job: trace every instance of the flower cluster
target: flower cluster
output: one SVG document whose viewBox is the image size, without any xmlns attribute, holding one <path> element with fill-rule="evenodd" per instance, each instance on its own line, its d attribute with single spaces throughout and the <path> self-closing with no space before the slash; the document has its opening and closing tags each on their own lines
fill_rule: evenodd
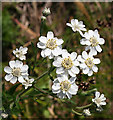
<svg viewBox="0 0 113 120">
<path fill-rule="evenodd" d="M 10 81 L 13 85 L 14 84 L 18 81 L 24 85 L 25 85 L 25 89 L 29 88 L 28 87 L 28 86 L 32 86 L 32 81 L 33 83 L 34 79 L 29 79 L 28 76 L 29 76 L 28 71 L 28 67 L 29 69 L 28 65 L 23 64 L 23 62 L 18 60 L 13 60 L 9 62 L 9 66 L 6 66 L 4 69 L 5 72 L 7 73 L 5 77 L 6 81 Z M 16 50 L 13 50 L 14 55 L 21 60 L 26 60 L 26 56 L 25 55 L 27 52 L 28 48 L 26 47 L 24 47 L 20 46 L 19 50 L 17 47 Z"/>
<path fill-rule="evenodd" d="M 105 41 L 102 37 L 101 39 L 100 36 L 97 30 L 93 31 L 94 30 L 88 30 L 90 31 L 84 33 L 81 31 L 87 31 L 82 21 L 78 21 L 77 19 L 72 19 L 71 22 L 66 24 L 67 26 L 71 27 L 74 32 L 78 31 L 83 38 L 80 41 L 81 45 L 86 45 L 84 52 L 83 50 L 80 56 L 75 51 L 71 53 L 69 53 L 66 49 L 62 49 L 63 39 L 60 39 L 56 37 L 52 31 L 48 31 L 47 36 L 40 36 L 37 45 L 38 48 L 42 49 L 41 54 L 43 58 L 47 57 L 54 60 L 52 64 L 52 65 L 56 67 L 56 70 L 57 78 L 54 79 L 52 87 L 52 92 L 58 96 L 59 98 L 63 99 L 67 97 L 69 99 L 73 96 L 71 95 L 76 95 L 78 91 L 78 87 L 75 82 L 77 78 L 77 74 L 79 74 L 80 70 L 81 70 L 83 74 L 87 74 L 88 76 L 92 76 L 94 72 L 95 73 L 98 72 L 98 68 L 96 65 L 100 63 L 100 59 L 93 56 L 97 55 L 97 52 L 102 52 L 100 45 L 104 45 Z M 18 81 L 24 85 L 26 90 L 30 85 L 31 87 L 34 80 L 33 78 L 29 78 L 28 69 L 28 65 L 22 63 L 24 62 L 17 60 L 13 60 L 9 62 L 9 66 L 6 66 L 3 70 L 7 73 L 5 77 L 6 81 L 10 81 L 13 85 L 14 84 Z M 19 59 L 22 60 L 26 60 L 26 58 L 25 53 L 26 55 L 28 48 L 26 47 L 22 47 L 22 45 L 19 49 L 13 50 L 13 54 Z M 100 92 L 95 91 L 95 98 L 91 100 L 96 104 L 98 108 L 102 105 L 106 105 L 104 94 L 100 95 Z M 43 19 L 50 14 L 50 9 L 45 8 L 43 12 Z M 84 109 L 83 112 L 84 115 L 89 116 L 91 115 L 89 109 Z"/>
<path fill-rule="evenodd" d="M 74 81 L 74 85 L 72 85 L 72 80 L 73 78 L 75 82 L 76 76 L 77 73 L 78 75 L 81 68 L 83 72 L 83 73 L 88 75 L 89 76 L 93 75 L 93 72 L 97 72 L 98 70 L 97 66 L 94 64 L 98 64 L 100 63 L 100 59 L 98 58 L 94 58 L 94 55 L 96 55 L 96 49 L 98 52 L 102 52 L 98 49 L 100 48 L 99 44 L 104 44 L 104 39 L 99 37 L 98 31 L 96 29 L 93 33 L 90 29 L 88 33 L 86 32 L 83 34 L 82 31 L 86 31 L 85 25 L 84 26 L 82 21 L 79 22 L 77 19 L 73 19 L 71 20 L 71 24 L 67 22 L 67 26 L 70 26 L 74 32 L 78 31 L 82 37 L 86 38 L 84 39 L 83 39 L 79 42 L 83 45 L 89 45 L 86 47 L 87 51 L 89 47 L 90 51 L 88 54 L 86 51 L 82 51 L 82 55 L 78 55 L 78 57 L 76 52 L 68 53 L 68 51 L 66 49 L 62 49 L 63 40 L 56 37 L 54 37 L 54 35 L 52 31 L 50 31 L 47 33 L 47 37 L 43 36 L 42 35 L 39 39 L 39 42 L 37 43 L 37 47 L 42 49 L 41 54 L 42 57 L 47 57 L 50 59 L 54 59 L 53 65 L 56 67 L 56 72 L 58 76 L 61 75 L 59 76 L 61 77 L 57 77 L 53 82 L 52 90 L 54 94 L 55 92 L 59 98 L 64 98 L 67 96 L 69 99 L 73 96 L 71 95 L 76 95 L 78 90 L 78 86 L 77 86 Z M 68 77 L 70 77 L 70 78 L 68 81 Z M 70 86 L 75 86 L 73 87 Z M 71 79 L 71 83 L 70 81 Z"/>
</svg>

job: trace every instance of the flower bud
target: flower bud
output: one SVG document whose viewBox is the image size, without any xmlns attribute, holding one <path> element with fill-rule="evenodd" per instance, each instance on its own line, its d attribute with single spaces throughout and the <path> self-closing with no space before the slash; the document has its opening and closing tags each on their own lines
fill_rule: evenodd
<svg viewBox="0 0 113 120">
<path fill-rule="evenodd" d="M 46 6 L 44 10 L 43 9 L 43 14 L 44 16 L 48 16 L 51 12 L 50 13 L 50 8 L 46 8 Z"/>
</svg>

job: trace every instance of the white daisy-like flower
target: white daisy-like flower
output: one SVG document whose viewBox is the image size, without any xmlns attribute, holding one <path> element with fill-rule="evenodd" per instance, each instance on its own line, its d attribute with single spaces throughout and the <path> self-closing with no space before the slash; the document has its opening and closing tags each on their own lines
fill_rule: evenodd
<svg viewBox="0 0 113 120">
<path fill-rule="evenodd" d="M 25 55 L 27 52 L 28 48 L 26 47 L 24 47 L 20 46 L 19 50 L 17 47 L 16 50 L 13 50 L 13 54 L 18 58 L 21 60 L 26 60 L 26 56 Z"/>
<path fill-rule="evenodd" d="M 56 38 L 58 37 L 54 37 L 53 31 L 52 33 L 51 31 L 47 33 L 47 37 L 43 36 L 42 35 L 39 39 L 40 42 L 37 43 L 37 47 L 42 49 L 41 54 L 42 57 L 47 57 L 48 55 L 49 59 L 51 59 L 55 56 L 57 56 L 61 54 L 62 52 L 62 45 L 61 45 L 64 41 L 61 39 Z"/>
<path fill-rule="evenodd" d="M 94 64 L 99 64 L 100 63 L 100 59 L 98 58 L 94 58 L 92 54 L 90 52 L 88 55 L 86 51 L 84 51 L 83 50 L 82 55 L 78 55 L 77 60 L 78 58 L 78 61 L 82 62 L 80 63 L 80 67 L 83 71 L 84 74 L 88 74 L 88 76 L 94 75 L 93 74 L 93 72 L 97 72 L 98 70 L 97 66 Z"/>
<path fill-rule="evenodd" d="M 51 14 L 50 9 L 51 8 L 47 8 L 45 7 L 44 11 L 43 9 L 43 14 L 46 15 L 47 15 Z"/>
<path fill-rule="evenodd" d="M 78 31 L 81 35 L 82 37 L 83 35 L 82 31 L 86 31 L 85 24 L 84 26 L 83 21 L 78 21 L 77 19 L 73 19 L 72 18 L 71 23 L 67 23 L 66 25 L 70 27 L 71 27 L 74 32 Z"/>
<path fill-rule="evenodd" d="M 91 116 L 91 114 L 89 110 L 90 109 L 84 109 L 83 112 L 83 114 L 87 116 Z"/>
<path fill-rule="evenodd" d="M 9 62 L 9 66 L 6 66 L 4 69 L 4 70 L 7 74 L 6 73 L 5 80 L 8 81 L 9 81 L 13 84 L 17 82 L 17 79 L 20 83 L 24 82 L 24 78 L 28 76 L 28 65 L 23 65 L 23 63 L 21 61 L 17 60 L 15 61 L 11 61 Z"/>
<path fill-rule="evenodd" d="M 105 103 L 106 97 L 104 97 L 104 94 L 101 94 L 100 96 L 100 92 L 96 91 L 95 93 L 95 97 L 96 98 L 92 99 L 92 103 L 93 101 L 97 106 L 98 107 L 103 106 L 101 105 L 106 105 L 106 101 Z"/>
<path fill-rule="evenodd" d="M 97 55 L 97 52 L 101 52 L 102 50 L 103 49 L 99 46 L 102 45 L 106 42 L 105 41 L 102 37 L 101 39 L 100 36 L 98 32 L 98 30 L 93 31 L 91 30 L 87 31 L 89 32 L 85 32 L 84 37 L 86 38 L 81 39 L 80 43 L 83 45 L 87 45 L 85 49 L 86 51 L 90 49 L 91 54 L 96 55 Z"/>
<path fill-rule="evenodd" d="M 68 73 L 70 76 L 74 77 L 77 76 L 75 75 L 79 73 L 79 68 L 76 66 L 79 66 L 79 63 L 77 59 L 76 60 L 77 54 L 76 52 L 72 52 L 70 55 L 66 50 L 62 50 L 62 57 L 59 56 L 55 58 L 55 62 L 54 60 L 53 64 L 56 68 L 57 66 L 56 71 L 57 74 Z"/>
<path fill-rule="evenodd" d="M 64 75 L 60 75 L 53 81 L 52 90 L 53 93 L 57 94 L 58 97 L 62 99 L 67 97 L 66 96 L 70 99 L 72 96 L 72 95 L 76 95 L 78 90 L 78 87 L 75 83 L 76 77 L 72 77 L 69 79 L 68 80 L 68 75 L 66 74 L 62 74 Z"/>
<path fill-rule="evenodd" d="M 26 80 L 22 83 L 25 87 L 26 90 L 29 86 L 32 86 L 32 84 L 34 81 L 34 79 L 32 77 L 31 79 L 27 77 L 23 79 Z"/>
</svg>

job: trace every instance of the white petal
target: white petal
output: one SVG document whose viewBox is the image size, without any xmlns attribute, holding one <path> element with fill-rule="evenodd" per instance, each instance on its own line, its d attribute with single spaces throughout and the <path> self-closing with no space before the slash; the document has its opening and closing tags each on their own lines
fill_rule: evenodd
<svg viewBox="0 0 113 120">
<path fill-rule="evenodd" d="M 78 90 L 78 86 L 76 84 L 72 84 L 68 91 L 70 94 L 75 95 L 76 95 Z"/>
<path fill-rule="evenodd" d="M 79 62 L 76 60 L 74 62 L 73 60 L 73 64 L 76 66 L 79 66 Z"/>
<path fill-rule="evenodd" d="M 77 53 L 76 52 L 72 52 L 70 56 L 71 58 L 71 60 L 75 60 L 77 56 Z"/>
<path fill-rule="evenodd" d="M 60 84 L 59 83 L 55 83 L 52 85 L 52 89 L 55 90 L 59 90 L 60 88 Z"/>
<path fill-rule="evenodd" d="M 57 74 L 60 74 L 65 72 L 63 67 L 59 67 L 61 68 L 57 68 L 56 71 Z"/>
<path fill-rule="evenodd" d="M 56 45 L 61 45 L 64 41 L 61 39 L 57 39 L 56 43 L 58 44 Z"/>
<path fill-rule="evenodd" d="M 52 51 L 53 55 L 56 56 L 60 55 L 62 52 L 61 48 L 58 47 L 53 50 Z"/>
<path fill-rule="evenodd" d="M 100 105 L 106 105 L 106 102 L 101 102 Z"/>
<path fill-rule="evenodd" d="M 102 38 L 99 38 L 98 41 L 100 45 L 103 45 L 105 42 L 106 41 Z"/>
<path fill-rule="evenodd" d="M 21 68 L 21 72 L 26 72 L 28 69 L 28 65 L 23 65 Z"/>
<path fill-rule="evenodd" d="M 20 58 L 20 60 L 26 60 L 26 56 L 24 55 L 23 54 Z"/>
<path fill-rule="evenodd" d="M 96 91 L 95 94 L 96 98 L 99 98 L 100 94 L 100 92 Z"/>
<path fill-rule="evenodd" d="M 28 49 L 29 48 L 25 47 L 22 49 L 22 53 L 25 54 L 26 54 Z"/>
<path fill-rule="evenodd" d="M 71 84 L 75 82 L 76 78 L 77 77 L 72 77 L 68 80 L 72 83 Z"/>
<path fill-rule="evenodd" d="M 94 32 L 94 36 L 97 38 L 101 37 L 100 36 L 98 33 L 98 30 L 95 30 Z"/>
<path fill-rule="evenodd" d="M 66 23 L 67 26 L 71 27 L 73 26 L 69 23 Z"/>
<path fill-rule="evenodd" d="M 13 77 L 13 75 L 11 74 L 7 74 L 5 77 L 6 82 L 7 81 L 10 81 Z"/>
<path fill-rule="evenodd" d="M 67 91 L 66 94 L 68 98 L 69 99 L 73 96 L 69 93 Z"/>
<path fill-rule="evenodd" d="M 88 74 L 89 70 L 89 68 L 87 67 L 83 69 L 83 73 L 86 74 Z"/>
<path fill-rule="evenodd" d="M 37 45 L 38 48 L 45 49 L 46 47 L 46 45 L 44 43 L 40 42 L 38 42 Z"/>
<path fill-rule="evenodd" d="M 85 61 L 80 54 L 79 56 L 78 54 L 77 60 L 81 62 L 84 62 Z"/>
<path fill-rule="evenodd" d="M 95 65 L 93 65 L 92 69 L 95 73 L 96 72 L 98 71 L 98 67 Z"/>
<path fill-rule="evenodd" d="M 58 59 L 57 60 L 53 62 L 53 65 L 57 67 L 61 67 L 61 61 L 62 63 L 61 58 L 60 58 Z"/>
<path fill-rule="evenodd" d="M 78 31 L 83 38 L 84 36 L 84 34 L 82 32 L 80 28 L 76 31 Z M 86 30 L 85 29 L 85 31 L 86 31 Z"/>
<path fill-rule="evenodd" d="M 96 49 L 99 53 L 100 52 L 102 51 L 102 48 L 98 45 L 97 44 Z"/>
<path fill-rule="evenodd" d="M 62 51 L 62 57 L 64 58 L 68 58 L 69 54 L 67 51 Z"/>
<path fill-rule="evenodd" d="M 46 48 L 45 51 L 45 55 L 48 56 L 51 54 L 51 50 L 48 48 Z"/>
<path fill-rule="evenodd" d="M 51 51 L 51 53 L 48 57 L 50 58 L 48 59 L 53 59 L 54 56 Z"/>
<path fill-rule="evenodd" d="M 50 39 L 54 38 L 54 36 L 53 31 L 52 33 L 51 31 L 47 33 L 47 38 Z"/>
<path fill-rule="evenodd" d="M 84 63 L 83 63 L 81 64 L 80 65 L 81 68 L 86 68 L 88 66 Z"/>
<path fill-rule="evenodd" d="M 39 41 L 43 43 L 47 43 L 47 38 L 45 36 L 41 36 L 39 39 Z"/>
<path fill-rule="evenodd" d="M 94 31 L 93 30 L 89 30 L 88 32 L 91 38 L 94 34 Z"/>
<path fill-rule="evenodd" d="M 93 47 L 91 47 L 90 50 L 89 55 L 97 55 L 97 52 L 95 48 Z"/>
<path fill-rule="evenodd" d="M 104 93 L 103 95 L 102 93 L 100 97 L 101 101 L 105 101 L 107 99 L 104 97 Z"/>
<path fill-rule="evenodd" d="M 99 58 L 95 58 L 93 61 L 94 64 L 99 64 L 100 63 L 100 59 Z"/>
<path fill-rule="evenodd" d="M 86 43 L 87 39 L 84 39 L 84 38 L 80 40 L 80 44 L 82 45 L 86 45 Z"/>
<path fill-rule="evenodd" d="M 89 76 L 93 75 L 93 71 L 91 70 L 89 70 L 88 75 Z"/>
<path fill-rule="evenodd" d="M 64 92 L 59 92 L 61 93 L 57 93 L 57 96 L 62 99 L 63 99 L 67 96 L 66 95 L 62 93 Z"/>
<path fill-rule="evenodd" d="M 85 49 L 85 51 L 88 51 L 90 48 L 90 46 L 86 46 Z"/>
<path fill-rule="evenodd" d="M 14 67 L 19 68 L 17 67 L 21 68 L 23 65 L 23 63 L 21 61 L 17 60 L 15 62 L 16 66 Z"/>
<path fill-rule="evenodd" d="M 74 25 L 78 23 L 78 20 L 72 19 L 71 22 L 72 25 Z"/>
<path fill-rule="evenodd" d="M 89 58 L 88 57 L 88 55 L 86 51 L 83 51 L 82 53 L 82 57 L 85 59 Z"/>
<path fill-rule="evenodd" d="M 68 70 L 69 75 L 72 77 L 76 77 L 76 73 L 75 75 L 71 70 Z"/>
<path fill-rule="evenodd" d="M 41 52 L 41 56 L 44 57 L 46 57 L 45 52 L 45 50 L 42 50 Z"/>
<path fill-rule="evenodd" d="M 16 64 L 15 61 L 10 61 L 9 64 L 10 67 L 13 68 L 17 65 Z"/>
<path fill-rule="evenodd" d="M 62 91 L 59 89 L 57 90 L 53 90 L 52 88 L 52 92 L 55 93 L 60 93 Z"/>
<path fill-rule="evenodd" d="M 21 83 L 25 82 L 25 81 L 21 75 L 19 78 L 18 76 L 18 81 Z"/>
<path fill-rule="evenodd" d="M 4 69 L 5 72 L 8 73 L 12 73 L 12 69 L 8 66 L 7 65 Z"/>
<path fill-rule="evenodd" d="M 14 77 L 9 81 L 13 84 L 15 84 L 17 81 L 17 77 Z"/>
<path fill-rule="evenodd" d="M 79 67 L 73 66 L 71 69 L 72 72 L 76 74 L 78 74 L 80 70 L 77 68 Z"/>
</svg>

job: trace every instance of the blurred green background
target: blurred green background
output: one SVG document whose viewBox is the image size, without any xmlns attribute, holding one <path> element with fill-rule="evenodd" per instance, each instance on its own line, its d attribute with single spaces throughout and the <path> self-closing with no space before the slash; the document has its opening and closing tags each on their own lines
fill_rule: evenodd
<svg viewBox="0 0 113 120">
<path fill-rule="evenodd" d="M 112 87 L 113 81 L 111 80 L 111 76 L 113 69 L 111 61 L 112 55 L 112 49 L 111 51 L 112 44 L 112 40 L 111 42 L 112 37 L 111 33 L 112 21 L 112 15 L 111 10 L 113 6 L 112 3 L 103 3 L 95 2 L 87 3 L 77 2 L 73 3 L 69 2 L 65 3 L 62 2 L 58 3 L 53 3 L 49 2 L 45 3 L 41 2 L 24 2 L 8 3 L 2 2 L 2 53 L 2 69 L 7 65 L 9 61 L 15 59 L 12 53 L 12 50 L 21 46 L 22 45 L 26 46 L 29 48 L 27 56 L 26 64 L 30 66 L 29 72 L 31 76 L 37 77 L 46 71 L 50 65 L 50 60 L 44 59 L 40 56 L 40 49 L 36 48 L 36 44 L 40 35 L 40 31 L 41 21 L 42 12 L 45 7 L 50 8 L 51 12 L 43 26 L 42 35 L 46 36 L 47 32 L 51 30 L 58 38 L 62 38 L 64 41 L 63 48 L 66 48 L 69 52 L 76 51 L 79 55 L 84 50 L 84 46 L 80 45 L 80 41 L 81 37 L 77 32 L 75 33 L 65 24 L 74 18 L 83 21 L 86 26 L 87 30 L 93 30 L 98 29 L 101 37 L 105 39 L 105 45 L 102 46 L 103 52 L 98 54 L 96 57 L 99 57 L 102 63 L 98 65 L 99 69 L 99 72 L 90 77 L 86 75 L 82 75 L 82 80 L 78 82 L 87 82 L 91 79 L 94 79 L 96 82 L 96 84 L 91 84 L 88 89 L 89 90 L 93 88 L 97 88 L 101 93 L 104 93 L 107 99 L 107 105 L 102 107 L 104 110 L 99 113 L 94 110 L 90 111 L 95 113 L 89 118 L 102 118 L 113 118 L 113 104 Z M 78 119 L 82 118 L 71 112 L 71 108 L 74 108 L 74 105 L 70 103 L 68 104 L 64 103 L 49 96 L 40 94 L 37 90 L 32 89 L 22 96 L 19 103 L 15 104 L 14 102 L 16 95 L 25 88 L 21 85 L 13 85 L 10 83 L 5 81 L 4 77 L 5 73 L 3 71 L 3 108 L 8 111 L 10 115 L 9 119 L 26 118 L 31 120 L 34 118 L 71 118 Z M 72 99 L 76 104 L 77 106 L 81 106 L 90 103 L 93 96 L 81 96 L 77 95 L 72 97 Z M 42 88 L 48 88 L 50 91 L 52 83 L 48 75 L 39 80 L 37 87 Z M 55 78 L 56 76 L 55 69 L 51 74 Z M 33 66 L 35 62 L 35 67 Z"/>
</svg>

